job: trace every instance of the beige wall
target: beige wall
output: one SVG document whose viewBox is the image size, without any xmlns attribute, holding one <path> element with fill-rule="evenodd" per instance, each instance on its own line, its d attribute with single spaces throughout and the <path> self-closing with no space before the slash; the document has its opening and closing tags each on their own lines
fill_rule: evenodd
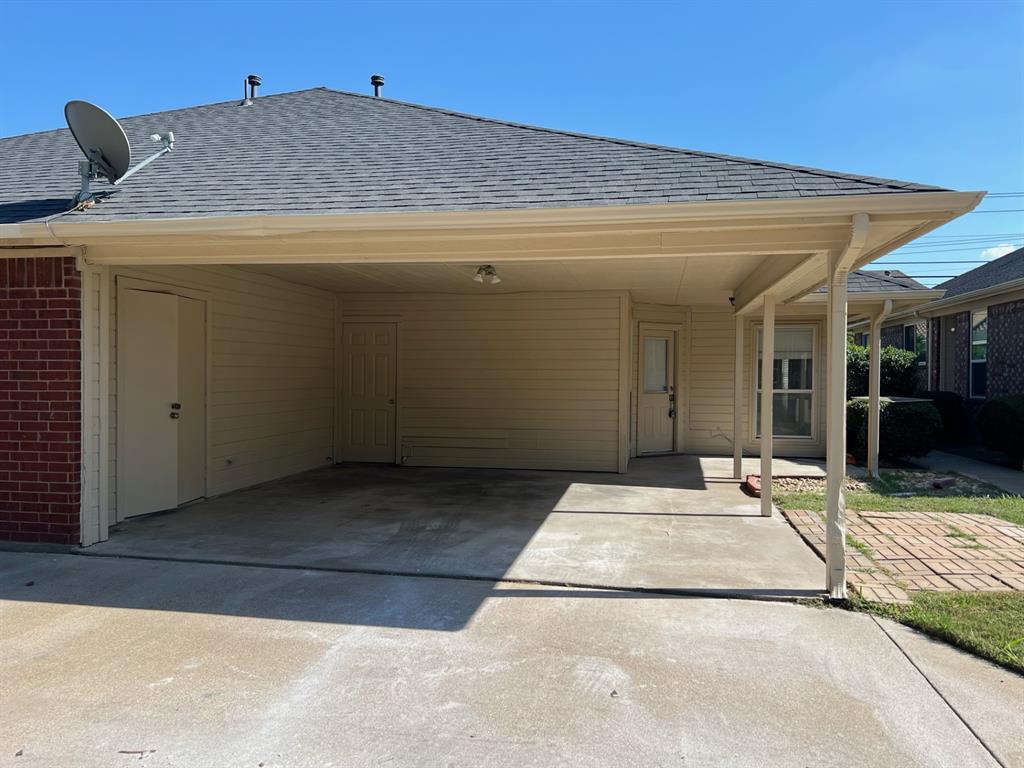
<svg viewBox="0 0 1024 768">
<path fill-rule="evenodd" d="M 404 463 L 414 465 L 576 469 L 616 471 L 620 455 L 620 437 L 625 437 L 627 382 L 624 373 L 628 317 L 627 296 L 618 292 L 487 294 L 484 287 L 479 295 L 411 294 L 347 294 L 339 297 L 342 319 L 398 320 L 398 447 Z"/>
<path fill-rule="evenodd" d="M 688 361 L 686 367 L 689 392 L 685 414 L 685 450 L 690 453 L 727 454 L 732 453 L 735 319 L 730 310 L 695 307 L 690 310 L 691 324 Z M 775 439 L 772 454 L 780 456 L 823 456 L 825 452 L 825 409 L 824 386 L 825 382 L 824 317 L 820 313 L 780 308 L 777 325 L 790 324 L 810 325 L 816 327 L 816 343 L 813 380 L 814 409 L 816 414 L 815 434 L 813 439 Z M 743 439 L 744 451 L 749 455 L 757 455 L 759 441 L 754 440 L 750 422 L 754 392 L 755 352 L 755 330 L 762 323 L 758 317 L 746 322 L 744 336 L 744 357 Z"/>
<path fill-rule="evenodd" d="M 117 377 L 116 372 L 117 295 L 116 281 L 123 278 L 151 281 L 162 286 L 204 292 L 210 299 L 208 459 L 207 495 L 211 496 L 329 463 L 333 453 L 334 325 L 334 294 L 230 267 L 208 266 L 169 266 L 148 268 L 118 268 L 110 272 L 110 445 L 109 456 L 111 519 L 116 506 Z"/>
</svg>

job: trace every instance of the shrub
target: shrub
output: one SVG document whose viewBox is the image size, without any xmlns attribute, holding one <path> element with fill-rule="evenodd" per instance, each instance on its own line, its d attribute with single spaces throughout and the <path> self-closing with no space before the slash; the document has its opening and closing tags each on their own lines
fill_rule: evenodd
<svg viewBox="0 0 1024 768">
<path fill-rule="evenodd" d="M 945 391 L 924 391 L 916 396 L 931 400 L 940 414 L 943 426 L 941 438 L 949 442 L 959 442 L 965 440 L 967 435 L 967 413 L 963 397 L 956 393 Z"/>
<path fill-rule="evenodd" d="M 868 347 L 850 344 L 847 348 L 847 397 L 867 396 L 868 392 L 869 360 L 869 351 Z"/>
<path fill-rule="evenodd" d="M 908 402 L 881 400 L 880 405 L 880 457 L 897 460 L 926 454 L 934 447 L 938 436 L 942 429 L 942 420 L 936 407 L 930 402 Z M 867 399 L 857 399 L 847 402 L 847 449 L 859 459 L 866 457 L 868 404 Z"/>
<path fill-rule="evenodd" d="M 898 397 L 908 397 L 913 395 L 918 386 L 918 370 L 916 353 L 892 346 L 881 348 L 880 392 L 881 396 Z M 868 392 L 869 358 L 869 348 L 850 344 L 847 348 L 847 397 L 867 396 Z"/>
<path fill-rule="evenodd" d="M 1003 452 L 1015 458 L 1024 458 L 1024 394 L 991 398 L 982 405 L 977 415 L 977 425 L 980 436 L 985 445 L 991 449 Z"/>
</svg>

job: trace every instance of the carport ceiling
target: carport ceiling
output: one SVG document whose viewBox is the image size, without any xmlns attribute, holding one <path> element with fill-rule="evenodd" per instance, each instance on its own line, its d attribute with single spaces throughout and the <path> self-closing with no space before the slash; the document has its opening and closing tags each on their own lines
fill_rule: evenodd
<svg viewBox="0 0 1024 768">
<path fill-rule="evenodd" d="M 498 285 L 480 284 L 472 280 L 479 264 L 457 263 L 394 264 L 288 264 L 245 265 L 243 269 L 342 293 L 418 292 L 465 293 L 514 293 L 523 291 L 630 290 L 635 301 L 665 304 L 725 304 L 735 288 L 748 274 L 766 259 L 763 255 L 721 257 L 651 258 L 514 262 L 480 262 L 493 264 L 502 280 Z"/>
</svg>

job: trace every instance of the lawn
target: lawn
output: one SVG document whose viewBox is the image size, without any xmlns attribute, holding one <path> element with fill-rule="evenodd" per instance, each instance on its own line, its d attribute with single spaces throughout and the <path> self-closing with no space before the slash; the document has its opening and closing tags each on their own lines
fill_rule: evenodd
<svg viewBox="0 0 1024 768">
<path fill-rule="evenodd" d="M 946 592 L 912 591 L 910 605 L 885 605 L 868 602 L 857 596 L 851 600 L 851 607 L 885 616 L 1024 674 L 1024 592 Z M 901 511 L 959 513 L 986 515 L 1024 526 L 1024 498 L 1005 494 L 998 489 L 967 477 L 910 471 L 885 472 L 879 480 L 847 479 L 845 496 L 847 508 L 852 511 L 896 512 Z M 782 478 L 777 483 L 773 499 L 781 509 L 825 512 L 824 481 Z M 972 547 L 974 537 L 951 525 L 949 536 L 961 540 L 961 546 Z M 847 545 L 870 557 L 871 549 L 848 534 Z M 940 488 L 933 487 L 936 480 L 953 477 L 953 484 Z"/>
<path fill-rule="evenodd" d="M 1018 592 L 981 593 L 975 592 L 912 592 L 912 605 L 904 606 L 868 603 L 858 598 L 851 601 L 853 607 L 888 617 L 963 649 L 1024 674 L 1024 593 Z"/>
<path fill-rule="evenodd" d="M 854 510 L 870 510 L 883 512 L 910 511 L 979 514 L 996 517 L 1024 527 L 1024 497 L 1009 495 L 994 487 L 965 477 L 946 474 L 941 476 L 957 478 L 952 487 L 937 489 L 931 487 L 930 480 L 937 476 L 932 473 L 905 471 L 885 472 L 880 479 L 857 480 L 852 478 L 847 482 L 846 503 L 848 508 Z M 825 508 L 825 494 L 823 490 L 787 489 L 785 479 L 775 480 L 777 489 L 772 498 L 781 509 L 800 509 L 823 512 Z"/>
</svg>

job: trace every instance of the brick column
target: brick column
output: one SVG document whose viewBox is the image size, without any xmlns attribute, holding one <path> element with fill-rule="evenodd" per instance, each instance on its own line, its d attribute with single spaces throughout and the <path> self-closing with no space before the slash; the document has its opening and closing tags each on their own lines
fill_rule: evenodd
<svg viewBox="0 0 1024 768">
<path fill-rule="evenodd" d="M 80 345 L 81 282 L 72 257 L 49 257 L 45 258 L 0 258 L 0 539 L 28 542 L 74 544 L 79 542 L 81 486 L 80 453 L 81 421 Z"/>
</svg>

